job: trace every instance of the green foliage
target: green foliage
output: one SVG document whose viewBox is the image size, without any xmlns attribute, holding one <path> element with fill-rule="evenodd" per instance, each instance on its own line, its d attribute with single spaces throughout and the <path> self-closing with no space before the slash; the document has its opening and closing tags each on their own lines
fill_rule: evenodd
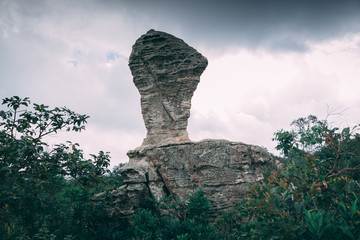
<svg viewBox="0 0 360 240">
<path fill-rule="evenodd" d="M 127 231 L 129 235 L 128 237 L 132 239 L 191 239 L 195 240 L 206 239 L 218 239 L 219 236 L 216 232 L 216 228 L 210 223 L 209 216 L 210 205 L 202 190 L 200 190 L 190 196 L 188 203 L 181 207 L 184 210 L 183 215 L 188 217 L 180 219 L 174 219 L 167 216 L 158 216 L 158 214 L 154 214 L 151 210 L 141 209 L 134 215 L 133 224 Z M 176 208 L 173 204 L 167 203 L 170 210 Z"/>
<path fill-rule="evenodd" d="M 122 179 L 116 168 L 112 172 L 107 169 L 110 159 L 109 154 L 101 151 L 96 155 L 90 155 L 90 159 L 86 159 L 78 144 L 69 142 L 48 146 L 43 139 L 50 134 L 55 134 L 61 131 L 72 131 L 79 132 L 84 130 L 88 116 L 75 113 L 65 107 L 52 109 L 42 104 L 31 104 L 28 98 L 5 98 L 2 103 L 8 110 L 0 110 L 0 239 L 130 239 L 317 239 L 360 239 L 360 137 L 357 126 L 340 129 L 331 127 L 326 120 L 321 121 L 312 115 L 292 122 L 290 131 L 281 130 L 275 133 L 274 140 L 278 143 L 276 148 L 282 152 L 285 157 L 277 159 L 282 162 L 283 168 L 270 167 L 264 172 L 264 180 L 250 184 L 246 199 L 236 204 L 234 210 L 224 214 L 222 219 L 214 224 L 210 219 L 210 204 L 201 189 L 184 201 L 178 203 L 172 199 L 152 200 L 153 209 L 140 209 L 133 217 L 133 223 L 127 230 L 120 230 L 111 225 L 111 220 L 101 203 L 93 204 L 90 199 L 94 194 L 113 189 L 122 185 Z"/>
<path fill-rule="evenodd" d="M 88 116 L 75 113 L 65 107 L 52 109 L 42 104 L 33 104 L 31 109 L 29 99 L 16 97 L 4 98 L 2 104 L 8 108 L 0 111 L 0 239 L 79 239 L 88 238 L 94 235 L 96 210 L 90 203 L 90 197 L 97 192 L 121 185 L 121 179 L 117 174 L 106 169 L 109 165 L 110 158 L 108 154 L 100 151 L 98 155 L 91 155 L 91 159 L 85 159 L 83 153 L 78 144 L 69 142 L 58 144 L 53 147 L 48 146 L 42 139 L 47 135 L 56 133 L 63 130 L 79 132 L 85 129 L 85 124 Z"/>
<path fill-rule="evenodd" d="M 210 204 L 208 200 L 205 196 L 203 190 L 198 190 L 194 195 L 190 196 L 190 198 L 189 202 L 187 206 L 188 210 L 188 218 L 192 219 L 197 222 L 199 223 L 203 223 L 205 224 L 209 222 L 209 216 Z"/>
<path fill-rule="evenodd" d="M 359 201 L 360 187 L 359 182 L 360 156 L 360 142 L 357 127 L 340 129 L 330 127 L 327 121 L 320 121 L 314 116 L 305 117 L 292 122 L 293 130 L 289 131 L 282 130 L 276 133 L 274 140 L 278 141 L 277 149 L 282 151 L 285 156 L 283 160 L 284 168 L 280 169 L 274 169 L 272 174 L 266 176 L 262 182 L 256 182 L 249 185 L 248 198 L 238 204 L 236 213 L 227 217 L 224 221 L 232 222 L 232 228 L 225 232 L 227 237 L 234 239 L 360 239 L 360 206 Z"/>
</svg>

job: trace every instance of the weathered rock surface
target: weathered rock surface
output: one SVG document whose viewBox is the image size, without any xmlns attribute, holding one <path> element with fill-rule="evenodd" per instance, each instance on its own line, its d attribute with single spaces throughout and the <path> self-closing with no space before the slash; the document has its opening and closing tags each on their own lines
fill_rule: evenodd
<svg viewBox="0 0 360 240">
<path fill-rule="evenodd" d="M 187 44 L 182 40 L 164 32 L 150 30 L 139 38 L 134 45 L 132 51 L 129 61 L 129 66 L 133 76 L 133 80 L 141 95 L 141 104 L 143 117 L 147 131 L 147 136 L 142 145 L 188 141 L 187 126 L 187 122 L 190 115 L 191 99 L 200 79 L 200 76 L 207 65 L 207 59 Z"/>
<path fill-rule="evenodd" d="M 238 202 L 244 198 L 247 190 L 247 183 L 263 179 L 263 166 L 272 159 L 270 154 L 263 148 L 238 142 L 232 142 L 225 140 L 205 140 L 198 142 L 191 142 L 188 138 L 186 129 L 190 111 L 192 95 L 196 88 L 201 74 L 207 66 L 207 59 L 180 39 L 166 33 L 151 30 L 136 41 L 130 58 L 129 65 L 134 78 L 134 82 L 141 95 L 141 102 L 142 112 L 147 131 L 147 136 L 142 145 L 134 150 L 128 152 L 129 162 L 120 169 L 125 185 L 111 192 L 99 194 L 93 199 L 104 203 L 109 214 L 114 220 L 114 224 L 119 226 L 130 221 L 133 213 L 140 208 L 153 208 L 152 202 L 148 199 L 153 196 L 158 200 L 171 196 L 176 200 L 184 200 L 199 189 L 203 190 L 211 205 L 211 215 L 216 218 L 233 207 L 233 202 Z M 160 214 L 169 214 L 169 212 L 163 212 L 158 209 Z"/>
<path fill-rule="evenodd" d="M 120 169 L 125 185 L 110 194 L 107 203 L 113 217 L 119 221 L 126 222 L 131 219 L 131 215 L 138 209 L 142 207 L 150 206 L 149 197 L 153 196 L 159 200 L 170 195 L 176 200 L 184 200 L 199 189 L 203 189 L 211 204 L 211 215 L 215 218 L 221 216 L 222 212 L 230 210 L 233 206 L 233 202 L 238 202 L 245 197 L 245 193 L 248 189 L 247 183 L 263 179 L 262 171 L 264 166 L 271 158 L 268 152 L 261 147 L 223 140 L 205 140 L 203 141 L 153 146 L 128 152 L 130 162 Z"/>
</svg>

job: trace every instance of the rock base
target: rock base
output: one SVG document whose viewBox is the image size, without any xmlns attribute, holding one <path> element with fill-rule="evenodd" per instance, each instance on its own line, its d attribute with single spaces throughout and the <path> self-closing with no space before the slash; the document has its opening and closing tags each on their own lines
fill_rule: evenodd
<svg viewBox="0 0 360 240">
<path fill-rule="evenodd" d="M 103 193 L 96 196 L 96 199 L 105 201 L 110 216 L 123 223 L 131 221 L 131 216 L 140 208 L 152 207 L 149 197 L 153 196 L 158 200 L 171 196 L 176 200 L 185 200 L 199 189 L 203 190 L 210 203 L 211 209 L 210 213 L 213 218 L 219 218 L 222 213 L 232 209 L 234 202 L 238 202 L 245 198 L 245 194 L 248 189 L 247 184 L 251 182 L 262 180 L 263 176 L 263 168 L 271 159 L 271 155 L 263 148 L 238 142 L 232 142 L 225 140 L 205 140 L 198 142 L 186 142 L 163 145 L 142 147 L 128 152 L 130 160 L 120 171 L 125 181 L 123 186 L 107 194 Z"/>
</svg>

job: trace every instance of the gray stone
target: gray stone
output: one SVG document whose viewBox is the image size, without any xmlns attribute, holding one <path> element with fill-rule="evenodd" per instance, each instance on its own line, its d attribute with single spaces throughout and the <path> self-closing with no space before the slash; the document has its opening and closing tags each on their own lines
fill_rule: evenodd
<svg viewBox="0 0 360 240">
<path fill-rule="evenodd" d="M 129 61 L 129 66 L 133 76 L 133 80 L 141 95 L 141 104 L 143 117 L 147 131 L 147 136 L 144 140 L 143 145 L 188 141 L 187 127 L 191 104 L 191 99 L 196 88 L 200 80 L 200 76 L 207 65 L 207 59 L 187 44 L 182 40 L 164 32 L 150 30 L 139 38 L 133 46 L 131 55 Z"/>
<path fill-rule="evenodd" d="M 210 202 L 211 210 L 211 216 L 216 220 L 222 213 L 232 209 L 234 202 L 238 202 L 245 198 L 248 183 L 263 180 L 263 167 L 272 160 L 271 155 L 263 148 L 238 142 L 232 142 L 225 140 L 205 140 L 198 142 L 191 142 L 188 138 L 186 128 L 190 113 L 191 99 L 198 83 L 201 74 L 207 66 L 207 59 L 180 39 L 166 33 L 151 30 L 136 41 L 130 58 L 129 65 L 134 77 L 134 82 L 141 95 L 141 102 L 142 112 L 147 131 L 147 136 L 142 145 L 134 150 L 128 152 L 129 162 L 119 170 L 124 179 L 124 186 L 110 192 L 96 195 L 94 200 L 105 204 L 109 216 L 113 218 L 115 226 L 124 226 L 131 221 L 131 217 L 139 208 L 154 208 L 150 196 L 160 200 L 171 196 L 176 201 L 183 201 L 201 188 Z M 181 217 L 179 213 L 155 209 L 160 214 Z"/>
<path fill-rule="evenodd" d="M 184 200 L 201 188 L 210 202 L 211 210 L 210 214 L 215 219 L 220 217 L 222 213 L 231 210 L 234 202 L 238 202 L 245 198 L 248 183 L 263 180 L 263 168 L 271 159 L 270 154 L 263 148 L 238 142 L 232 142 L 225 140 L 205 140 L 198 142 L 187 142 L 147 147 L 127 152 L 130 160 L 120 171 L 124 179 L 124 186 L 110 194 L 112 197 L 106 201 L 112 215 L 117 221 L 126 222 L 131 220 L 131 215 L 143 206 L 150 206 L 149 197 L 153 196 L 158 200 L 172 196 L 174 200 Z M 166 211 L 161 214 L 170 214 Z"/>
</svg>

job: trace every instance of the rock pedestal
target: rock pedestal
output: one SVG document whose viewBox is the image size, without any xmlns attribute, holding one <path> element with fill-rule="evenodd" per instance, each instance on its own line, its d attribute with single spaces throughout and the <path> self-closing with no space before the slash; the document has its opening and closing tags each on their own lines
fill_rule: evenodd
<svg viewBox="0 0 360 240">
<path fill-rule="evenodd" d="M 108 196 L 104 194 L 100 195 L 106 202 L 111 216 L 122 223 L 130 221 L 132 216 L 139 208 L 152 207 L 148 197 L 153 196 L 158 200 L 171 196 L 176 200 L 184 200 L 201 188 L 209 200 L 211 209 L 210 213 L 213 218 L 221 217 L 221 213 L 231 210 L 234 202 L 238 202 L 244 199 L 248 183 L 261 180 L 263 176 L 263 167 L 271 158 L 268 152 L 260 147 L 237 142 L 232 142 L 225 140 L 205 140 L 198 142 L 191 142 L 154 146 L 127 152 L 131 161 L 119 170 L 124 178 L 124 186 L 111 192 Z"/>
<path fill-rule="evenodd" d="M 215 218 L 219 217 L 224 212 L 232 209 L 234 202 L 238 202 L 245 197 L 248 183 L 263 179 L 263 166 L 272 159 L 270 154 L 263 148 L 238 142 L 232 142 L 225 140 L 206 140 L 198 142 L 191 142 L 187 135 L 187 121 L 190 115 L 191 98 L 197 86 L 201 74 L 207 66 L 207 59 L 180 39 L 166 33 L 151 30 L 136 41 L 130 57 L 129 66 L 134 77 L 134 82 L 141 95 L 141 102 L 142 112 L 147 131 L 147 136 L 141 146 L 132 151 L 128 152 L 129 162 L 119 170 L 124 179 L 124 185 L 112 192 L 99 194 L 93 199 L 104 202 L 109 215 L 115 220 L 117 226 L 131 221 L 131 216 L 140 208 L 154 207 L 149 199 L 153 196 L 158 200 L 171 196 L 176 200 L 184 200 L 201 188 L 210 202 L 211 210 L 210 214 Z M 164 213 L 158 209 L 160 214 Z"/>
</svg>

